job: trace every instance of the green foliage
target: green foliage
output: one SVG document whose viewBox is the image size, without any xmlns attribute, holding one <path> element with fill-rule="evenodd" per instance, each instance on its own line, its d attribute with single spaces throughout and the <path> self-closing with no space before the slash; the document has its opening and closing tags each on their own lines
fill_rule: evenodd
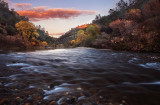
<svg viewBox="0 0 160 105">
<path fill-rule="evenodd" d="M 98 36 L 96 35 L 99 34 L 99 30 L 98 26 L 94 24 L 95 25 L 88 25 L 86 29 L 86 32 L 88 36 L 94 37 Z"/>
<path fill-rule="evenodd" d="M 54 38 L 50 36 L 49 35 L 47 31 L 46 32 L 44 28 L 41 28 L 41 26 L 37 26 L 37 32 L 39 35 L 38 40 L 42 41 L 41 42 L 45 41 L 49 44 L 54 44 L 55 42 L 55 38 Z"/>
<path fill-rule="evenodd" d="M 77 32 L 77 36 L 76 40 L 71 40 L 70 44 L 71 43 L 72 46 L 74 44 L 76 46 L 92 46 L 92 44 L 95 40 L 99 34 L 100 32 L 99 27 L 95 24 L 91 24 L 87 26 L 84 30 L 80 30 Z"/>
</svg>

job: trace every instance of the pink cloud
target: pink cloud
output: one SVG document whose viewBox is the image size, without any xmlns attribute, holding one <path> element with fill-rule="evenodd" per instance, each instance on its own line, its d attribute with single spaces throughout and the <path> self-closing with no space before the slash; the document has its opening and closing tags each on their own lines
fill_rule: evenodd
<svg viewBox="0 0 160 105">
<path fill-rule="evenodd" d="M 6 3 L 10 3 L 12 1 L 8 0 L 2 0 L 6 2 Z"/>
<path fill-rule="evenodd" d="M 58 8 L 45 9 L 46 7 L 46 6 L 43 6 L 39 7 L 35 7 L 31 9 L 25 10 L 19 10 L 17 11 L 19 15 L 28 17 L 31 21 L 38 21 L 53 18 L 51 19 L 56 18 L 66 19 L 79 16 L 82 15 L 93 15 L 97 13 L 97 11 L 85 10 L 68 9 Z"/>
<path fill-rule="evenodd" d="M 16 8 L 21 9 L 28 9 L 32 7 L 32 4 L 28 3 L 15 3 L 12 5 Z"/>
</svg>

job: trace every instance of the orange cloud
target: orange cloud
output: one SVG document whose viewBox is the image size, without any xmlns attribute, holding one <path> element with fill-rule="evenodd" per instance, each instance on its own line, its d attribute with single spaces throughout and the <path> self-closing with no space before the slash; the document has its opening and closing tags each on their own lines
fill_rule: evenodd
<svg viewBox="0 0 160 105">
<path fill-rule="evenodd" d="M 15 3 L 13 4 L 15 8 L 24 9 L 26 9 L 31 8 L 32 4 L 28 3 Z"/>
<path fill-rule="evenodd" d="M 31 9 L 27 10 L 19 10 L 17 11 L 19 15 L 28 17 L 31 21 L 38 21 L 46 19 L 55 18 L 67 19 L 72 17 L 76 17 L 80 15 L 92 15 L 97 13 L 96 11 L 82 10 L 68 9 L 58 8 L 52 9 L 54 8 L 49 9 L 45 9 L 46 7 L 44 6 L 40 6 L 42 7 L 35 7 Z"/>
</svg>

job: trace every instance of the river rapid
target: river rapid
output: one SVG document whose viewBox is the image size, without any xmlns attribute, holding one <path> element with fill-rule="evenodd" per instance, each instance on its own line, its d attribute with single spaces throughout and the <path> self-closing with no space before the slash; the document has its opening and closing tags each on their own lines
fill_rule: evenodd
<svg viewBox="0 0 160 105">
<path fill-rule="evenodd" d="M 48 50 L 29 52 L 14 52 L 6 54 L 0 54 L 0 104 L 5 105 L 160 105 L 160 54 L 146 53 L 124 52 L 109 50 L 104 50 L 89 48 L 74 48 L 70 49 L 62 49 Z"/>
</svg>

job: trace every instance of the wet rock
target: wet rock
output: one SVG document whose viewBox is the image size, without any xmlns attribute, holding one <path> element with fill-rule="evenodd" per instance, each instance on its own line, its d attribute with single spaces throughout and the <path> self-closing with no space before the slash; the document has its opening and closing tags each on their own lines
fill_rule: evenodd
<svg viewBox="0 0 160 105">
<path fill-rule="evenodd" d="M 16 97 L 15 100 L 16 98 L 15 103 L 18 104 L 19 104 L 24 100 L 20 97 Z"/>
<path fill-rule="evenodd" d="M 103 96 L 99 96 L 100 99 L 103 99 Z"/>
<path fill-rule="evenodd" d="M 86 97 L 84 96 L 82 96 L 78 98 L 78 101 L 82 101 L 86 99 Z"/>
<path fill-rule="evenodd" d="M 111 103 L 107 104 L 110 105 L 114 105 Z"/>
<path fill-rule="evenodd" d="M 21 98 L 20 97 L 16 97 L 16 100 L 20 100 Z"/>
<path fill-rule="evenodd" d="M 76 103 L 77 99 L 75 96 L 68 96 L 66 97 L 67 96 L 60 98 L 57 102 L 58 105 L 68 104 L 72 104 Z"/>
<path fill-rule="evenodd" d="M 83 89 L 79 87 L 79 88 L 76 89 L 79 90 L 79 91 Z"/>
<path fill-rule="evenodd" d="M 76 105 L 97 105 L 93 100 L 91 101 L 89 97 L 84 96 L 80 96 L 82 97 L 79 97 L 77 102 L 78 104 Z"/>
<path fill-rule="evenodd" d="M 122 104 L 125 104 L 127 102 L 124 100 L 122 100 Z"/>
<path fill-rule="evenodd" d="M 33 101 L 33 97 L 31 96 L 30 96 L 26 99 L 29 101 Z"/>
</svg>

